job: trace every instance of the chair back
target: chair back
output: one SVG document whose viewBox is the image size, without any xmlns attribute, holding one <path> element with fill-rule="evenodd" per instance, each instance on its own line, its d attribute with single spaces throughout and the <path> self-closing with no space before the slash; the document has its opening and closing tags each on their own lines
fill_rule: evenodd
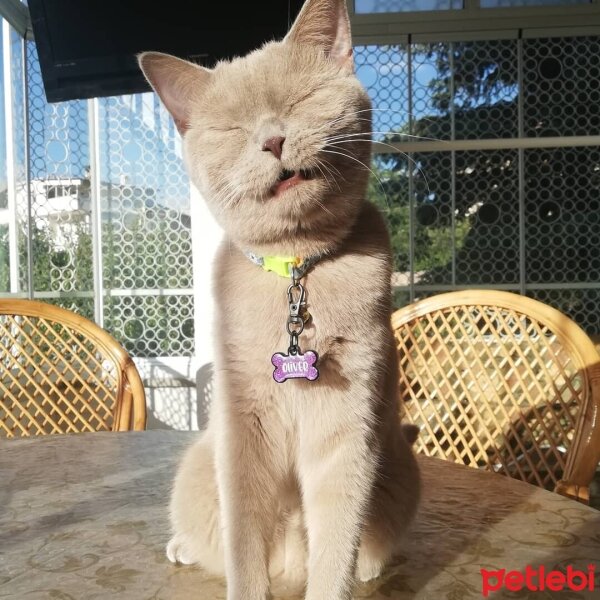
<svg viewBox="0 0 600 600">
<path fill-rule="evenodd" d="M 392 323 L 399 352 L 403 419 L 419 426 L 421 431 L 415 447 L 423 453 L 508 475 L 585 501 L 600 456 L 600 358 L 588 336 L 570 319 L 558 311 L 538 301 L 512 293 L 483 290 L 468 290 L 437 295 L 398 310 L 393 314 Z"/>
<path fill-rule="evenodd" d="M 130 356 L 114 338 L 94 323 L 71 311 L 46 303 L 29 300 L 0 299 L 0 436 L 9 438 L 45 434 L 109 430 L 115 431 L 144 430 L 146 422 L 146 409 L 144 388 L 138 372 Z"/>
</svg>

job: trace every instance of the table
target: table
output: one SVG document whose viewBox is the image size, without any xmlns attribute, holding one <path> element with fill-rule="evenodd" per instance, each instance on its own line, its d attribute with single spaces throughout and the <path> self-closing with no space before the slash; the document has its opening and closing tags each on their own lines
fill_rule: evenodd
<svg viewBox="0 0 600 600">
<path fill-rule="evenodd" d="M 0 598 L 18 600 L 92 600 L 110 598 L 125 600 L 226 599 L 224 580 L 205 576 L 199 568 L 171 565 L 163 552 L 170 533 L 166 508 L 173 473 L 179 456 L 198 434 L 189 432 L 151 431 L 141 432 L 72 434 L 0 442 Z M 355 598 L 462 600 L 483 598 L 480 568 L 524 571 L 526 565 L 564 570 L 570 565 L 585 571 L 591 563 L 596 566 L 596 590 L 600 589 L 600 511 L 512 479 L 421 456 L 425 499 L 401 554 L 379 579 L 358 587 Z M 524 592 L 505 597 L 547 598 L 555 595 Z M 576 598 L 594 597 L 596 592 L 580 592 Z M 489 598 L 504 597 L 500 591 Z"/>
</svg>

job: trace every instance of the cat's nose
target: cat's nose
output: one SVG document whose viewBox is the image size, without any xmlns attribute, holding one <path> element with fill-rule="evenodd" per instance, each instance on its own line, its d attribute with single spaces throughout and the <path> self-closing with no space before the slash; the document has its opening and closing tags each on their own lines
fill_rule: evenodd
<svg viewBox="0 0 600 600">
<path fill-rule="evenodd" d="M 268 151 L 272 152 L 277 159 L 281 159 L 282 154 L 282 150 L 285 139 L 285 137 L 279 136 L 274 136 L 267 139 L 264 143 L 262 147 L 262 151 Z"/>
</svg>

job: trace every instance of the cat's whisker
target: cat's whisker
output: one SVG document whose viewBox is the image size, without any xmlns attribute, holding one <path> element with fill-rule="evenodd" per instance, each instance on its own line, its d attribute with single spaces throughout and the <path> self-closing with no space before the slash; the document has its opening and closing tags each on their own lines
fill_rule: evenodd
<svg viewBox="0 0 600 600">
<path fill-rule="evenodd" d="M 382 182 L 375 172 L 368 166 L 363 162 L 355 157 L 350 155 L 346 153 L 334 151 L 332 150 L 322 149 L 322 152 L 339 155 L 352 160 L 360 164 L 364 168 L 372 174 L 374 178 L 378 181 L 380 187 L 384 195 L 386 204 L 389 211 L 391 208 L 388 197 Z"/>
<path fill-rule="evenodd" d="M 374 135 L 378 134 L 385 135 L 395 135 L 409 138 L 419 140 L 442 142 L 447 142 L 447 140 L 443 140 L 439 138 L 432 138 L 423 136 L 419 136 L 401 132 L 395 132 L 390 130 L 388 131 L 373 131 L 368 133 Z M 365 135 L 364 131 L 363 133 L 359 133 L 341 134 L 332 136 L 327 140 L 332 140 L 348 138 L 355 136 Z M 386 144 L 378 140 L 370 140 L 374 143 L 381 144 Z M 390 147 L 395 149 L 395 147 L 391 146 Z"/>
<path fill-rule="evenodd" d="M 321 208 L 326 212 L 333 218 L 335 218 L 335 216 L 320 200 L 316 199 L 316 201 L 320 208 Z"/>
<path fill-rule="evenodd" d="M 337 119 L 348 117 L 346 116 L 355 116 L 361 113 L 370 112 L 390 112 L 394 114 L 402 114 L 407 116 L 413 119 L 425 122 L 432 123 L 436 123 L 435 119 L 418 115 L 409 111 L 392 109 L 391 106 L 387 108 L 373 108 L 363 109 L 356 111 L 345 113 Z"/>
<path fill-rule="evenodd" d="M 226 182 L 225 186 L 216 189 L 217 195 L 217 199 L 221 202 L 226 202 L 228 206 L 229 203 L 234 196 L 236 190 L 234 185 L 230 182 Z"/>
<path fill-rule="evenodd" d="M 330 150 L 329 150 L 325 148 L 320 151 L 331 154 L 334 154 L 348 158 L 358 163 L 365 169 L 368 171 L 373 172 L 370 167 L 369 167 L 363 162 L 355 157 L 350 155 L 346 153 Z"/>
<path fill-rule="evenodd" d="M 340 188 L 338 180 L 337 182 L 336 174 L 338 177 L 342 177 L 340 171 L 334 167 L 329 163 L 325 164 L 325 161 L 321 159 L 315 157 L 315 168 L 318 168 L 328 182 L 329 184 L 330 180 L 324 175 L 323 169 L 325 169 L 330 176 L 331 177 L 331 181 L 335 183 L 339 190 Z"/>
<path fill-rule="evenodd" d="M 224 206 L 224 208 L 228 209 L 234 206 L 236 202 L 236 196 L 238 196 L 239 188 L 232 181 L 227 181 L 222 188 L 217 188 L 215 196 L 215 200 Z"/>
<path fill-rule="evenodd" d="M 329 185 L 331 183 L 325 172 L 320 164 L 317 162 L 314 167 L 314 168 L 318 169 L 322 176 Z"/>
<path fill-rule="evenodd" d="M 344 177 L 334 164 L 329 161 L 322 159 L 323 164 L 325 164 L 339 177 Z"/>
<path fill-rule="evenodd" d="M 328 183 L 333 182 L 336 186 L 339 192 L 341 192 L 341 188 L 339 183 L 335 175 L 322 161 L 318 161 L 316 166 L 323 175 L 323 176 Z M 331 180 L 328 179 L 323 170 L 324 169 L 330 174 Z"/>
<path fill-rule="evenodd" d="M 418 164 L 418 162 L 407 153 L 400 151 L 398 153 L 406 158 L 415 168 L 423 178 L 425 182 L 427 189 L 427 193 L 431 195 L 431 189 L 427 177 L 422 169 Z M 337 145 L 342 143 L 361 142 L 369 142 L 369 139 L 355 139 L 351 140 L 340 140 L 328 143 L 329 145 L 337 147 Z M 381 144 L 395 148 L 389 144 L 388 144 L 382 142 Z"/>
<path fill-rule="evenodd" d="M 221 190 L 223 191 L 225 198 L 229 201 L 229 205 L 232 206 L 237 201 L 244 196 L 247 191 L 243 186 L 231 179 L 227 179 L 229 180 L 224 181 Z"/>
</svg>

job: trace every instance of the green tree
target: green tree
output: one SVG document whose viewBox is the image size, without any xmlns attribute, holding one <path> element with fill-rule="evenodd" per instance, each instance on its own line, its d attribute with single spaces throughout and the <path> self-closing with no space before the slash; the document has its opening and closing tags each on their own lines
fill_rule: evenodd
<svg viewBox="0 0 600 600">
<path fill-rule="evenodd" d="M 9 262 L 10 258 L 9 254 L 10 250 L 9 245 L 9 229 L 7 225 L 1 225 L 0 228 L 0 292 L 10 292 L 10 264 Z"/>
<path fill-rule="evenodd" d="M 429 84 L 430 113 L 413 120 L 411 134 L 437 139 L 451 130 L 452 118 L 457 139 L 518 137 L 519 101 L 524 112 L 524 136 L 533 137 L 594 134 L 600 132 L 600 44 L 593 38 L 580 37 L 561 40 L 524 40 L 523 77 L 520 90 L 515 41 L 413 45 L 413 53 L 435 66 L 437 76 Z M 405 257 L 408 231 L 406 205 L 408 197 L 407 174 L 412 168 L 415 213 L 414 250 L 416 271 L 424 270 L 419 281 L 432 284 L 450 283 L 454 261 L 457 284 L 518 283 L 520 279 L 519 152 L 510 150 L 456 152 L 454 169 L 447 152 L 431 152 L 411 155 L 389 154 L 376 160 L 374 170 L 392 186 L 389 220 L 397 256 Z M 525 150 L 522 167 L 525 193 L 524 222 L 524 248 L 528 281 L 543 284 L 598 281 L 600 274 L 600 153 L 593 147 Z M 554 290 L 543 298 L 590 327 L 600 330 L 595 291 L 578 290 Z M 386 141 L 400 141 L 406 126 L 389 135 Z M 451 206 L 448 183 L 455 181 L 455 205 Z M 454 237 L 455 255 L 452 261 L 451 221 L 455 224 Z M 379 204 L 381 195 L 373 186 L 371 193 Z M 403 271 L 404 257 L 395 265 Z"/>
</svg>

